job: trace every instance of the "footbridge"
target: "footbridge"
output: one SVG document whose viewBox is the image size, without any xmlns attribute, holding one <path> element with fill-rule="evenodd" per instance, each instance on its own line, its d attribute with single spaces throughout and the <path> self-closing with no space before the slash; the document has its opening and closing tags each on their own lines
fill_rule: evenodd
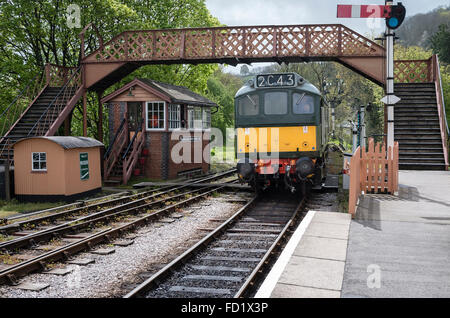
<svg viewBox="0 0 450 318">
<path fill-rule="evenodd" d="M 13 156 L 9 146 L 17 140 L 29 136 L 44 135 L 53 136 L 72 111 L 79 100 L 83 99 L 84 119 L 84 132 L 86 136 L 86 91 L 96 91 L 99 97 L 99 132 L 102 128 L 101 94 L 109 87 L 142 66 L 153 64 L 182 64 L 223 63 L 233 65 L 240 63 L 269 62 L 287 63 L 317 61 L 334 61 L 342 64 L 379 85 L 384 85 L 385 48 L 341 24 L 266 26 L 250 26 L 124 31 L 105 43 L 94 25 L 90 24 L 80 32 L 81 48 L 81 60 L 79 66 L 67 68 L 56 65 L 47 65 L 42 73 L 22 91 L 8 107 L 0 112 L 7 119 L 0 128 L 0 160 Z M 442 169 L 448 167 L 448 128 L 445 119 L 445 111 L 437 57 L 427 60 L 395 62 L 395 82 L 405 84 L 401 86 L 403 103 L 395 113 L 405 115 L 416 110 L 425 114 L 428 122 L 424 123 L 420 114 L 413 118 L 402 116 L 395 138 L 400 142 L 400 162 L 412 167 L 432 167 L 423 163 L 431 163 L 434 168 Z M 85 51 L 85 35 L 91 28 L 95 31 L 99 41 L 99 47 L 88 55 Z M 422 128 L 427 137 L 419 137 L 416 127 Z M 415 87 L 410 85 L 418 83 L 426 83 Z M 424 150 L 420 149 L 425 144 Z"/>
</svg>

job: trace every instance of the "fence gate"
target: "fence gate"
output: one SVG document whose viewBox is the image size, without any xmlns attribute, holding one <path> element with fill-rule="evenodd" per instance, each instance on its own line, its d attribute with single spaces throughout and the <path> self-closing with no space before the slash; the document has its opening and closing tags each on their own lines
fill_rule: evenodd
<svg viewBox="0 0 450 318">
<path fill-rule="evenodd" d="M 394 142 L 393 150 L 390 146 L 386 152 L 386 145 L 379 143 L 375 144 L 373 138 L 369 138 L 368 148 L 362 147 L 358 147 L 351 159 L 350 164 L 350 180 L 349 203 L 349 211 L 354 217 L 359 196 L 363 193 L 387 193 L 394 194 L 398 189 L 398 153 L 399 149 L 398 142 Z"/>
</svg>

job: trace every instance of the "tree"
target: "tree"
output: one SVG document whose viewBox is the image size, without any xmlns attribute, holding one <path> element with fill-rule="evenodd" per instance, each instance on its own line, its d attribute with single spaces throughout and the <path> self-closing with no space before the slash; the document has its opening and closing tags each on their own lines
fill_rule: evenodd
<svg viewBox="0 0 450 318">
<path fill-rule="evenodd" d="M 244 64 L 244 65 L 241 66 L 240 71 L 241 76 L 245 76 L 249 74 L 249 70 L 248 66 Z"/>
<path fill-rule="evenodd" d="M 398 36 L 400 43 L 404 46 L 420 46 L 426 49 L 430 48 L 430 35 L 431 35 L 438 31 L 438 26 L 442 24 L 450 25 L 450 7 L 439 7 L 427 13 L 422 13 L 407 17 L 404 22 L 396 32 L 396 36 Z"/>
<path fill-rule="evenodd" d="M 243 84 L 242 80 L 237 76 L 228 73 L 224 73 L 221 69 L 217 69 L 207 82 L 207 96 L 219 105 L 219 108 L 217 112 L 212 115 L 212 126 L 220 129 L 225 137 L 226 128 L 230 128 L 234 127 L 234 97 L 237 91 Z"/>
<path fill-rule="evenodd" d="M 430 39 L 432 48 L 434 53 L 439 55 L 440 60 L 446 63 L 450 64 L 450 31 L 447 25 L 443 24 L 442 23 L 439 27 L 439 31 L 434 34 Z"/>
<path fill-rule="evenodd" d="M 53 63 L 65 66 L 75 66 L 79 64 L 80 56 L 80 43 L 78 35 L 82 28 L 71 28 L 67 23 L 67 7 L 74 3 L 80 7 L 82 27 L 92 22 L 96 25 L 105 42 L 124 30 L 191 27 L 219 26 L 219 21 L 210 15 L 203 0 L 122 0 L 39 0 L 35 1 L 21 0 L 0 1 L 0 112 L 12 101 L 18 90 L 42 69 L 45 63 Z M 142 67 L 109 89 L 105 94 L 134 77 L 146 77 L 188 87 L 201 94 L 206 91 L 206 81 L 217 67 L 213 65 L 157 65 Z M 97 138 L 98 117 L 97 110 L 97 97 L 93 94 L 88 95 L 88 135 Z M 73 134 L 81 134 L 81 119 L 80 105 L 76 106 L 72 123 Z M 89 31 L 86 36 L 86 51 L 91 52 L 98 48 L 97 38 L 93 32 Z M 107 137 L 108 128 L 105 124 L 103 135 Z M 106 118 L 103 123 L 107 123 L 107 112 L 103 111 Z"/>
</svg>

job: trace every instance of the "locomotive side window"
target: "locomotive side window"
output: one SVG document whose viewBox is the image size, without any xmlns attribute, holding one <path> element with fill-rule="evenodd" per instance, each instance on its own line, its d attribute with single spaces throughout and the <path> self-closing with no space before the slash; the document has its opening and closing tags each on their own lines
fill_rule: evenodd
<svg viewBox="0 0 450 318">
<path fill-rule="evenodd" d="M 259 95 L 255 94 L 251 94 L 253 95 L 247 95 L 239 99 L 238 104 L 238 109 L 239 115 L 246 116 L 258 115 L 259 113 Z"/>
<path fill-rule="evenodd" d="M 264 96 L 264 113 L 268 115 L 280 115 L 287 114 L 288 96 L 287 92 L 267 92 Z"/>
<path fill-rule="evenodd" d="M 304 93 L 300 94 L 298 93 L 294 93 L 293 96 L 293 113 L 296 114 L 310 114 L 314 113 L 314 98 L 311 96 Z"/>
</svg>

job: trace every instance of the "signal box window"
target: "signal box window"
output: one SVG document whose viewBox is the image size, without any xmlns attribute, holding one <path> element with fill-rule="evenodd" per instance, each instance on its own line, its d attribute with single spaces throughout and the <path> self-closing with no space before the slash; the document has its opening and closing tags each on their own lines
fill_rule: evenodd
<svg viewBox="0 0 450 318">
<path fill-rule="evenodd" d="M 202 120 L 203 122 L 202 113 L 202 107 L 196 106 L 189 106 L 188 109 L 188 117 L 189 129 L 193 130 L 193 129 L 197 130 L 201 130 L 202 128 Z"/>
<path fill-rule="evenodd" d="M 180 105 L 169 104 L 169 129 L 176 129 L 180 128 Z"/>
<path fill-rule="evenodd" d="M 267 115 L 280 115 L 287 114 L 288 104 L 288 96 L 287 92 L 267 92 L 264 96 L 264 113 Z"/>
<path fill-rule="evenodd" d="M 44 152 L 33 152 L 32 155 L 32 171 L 47 171 L 46 158 L 46 153 Z"/>
<path fill-rule="evenodd" d="M 211 127 L 211 110 L 207 108 L 204 108 L 203 111 L 203 129 L 210 129 Z"/>
<path fill-rule="evenodd" d="M 238 111 L 239 115 L 243 116 L 247 116 L 258 115 L 259 113 L 259 95 L 255 94 L 251 94 L 253 95 L 247 95 L 243 97 L 238 100 Z"/>
<path fill-rule="evenodd" d="M 164 107 L 165 103 L 163 102 L 148 102 L 147 105 L 147 128 L 148 130 L 153 129 L 164 129 L 165 116 Z"/>
<path fill-rule="evenodd" d="M 293 113 L 296 114 L 313 114 L 314 112 L 314 99 L 312 96 L 304 94 L 294 93 L 293 96 Z"/>
</svg>

